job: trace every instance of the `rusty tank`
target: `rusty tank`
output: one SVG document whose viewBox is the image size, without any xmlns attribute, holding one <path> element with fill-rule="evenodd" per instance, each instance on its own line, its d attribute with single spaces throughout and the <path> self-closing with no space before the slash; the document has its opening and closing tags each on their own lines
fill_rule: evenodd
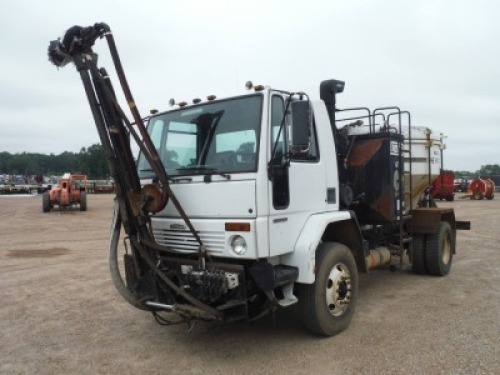
<svg viewBox="0 0 500 375">
<path fill-rule="evenodd" d="M 492 200 L 494 197 L 495 187 L 495 183 L 491 179 L 487 179 L 475 178 L 470 183 L 468 189 L 468 196 L 470 196 L 470 199 L 480 200 L 485 199 Z"/>
</svg>

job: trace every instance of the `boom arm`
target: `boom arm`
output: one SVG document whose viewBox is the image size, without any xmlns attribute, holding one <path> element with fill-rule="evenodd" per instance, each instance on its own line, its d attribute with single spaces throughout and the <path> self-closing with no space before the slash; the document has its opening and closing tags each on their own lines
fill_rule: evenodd
<svg viewBox="0 0 500 375">
<path fill-rule="evenodd" d="M 122 222 L 126 233 L 130 240 L 138 270 L 139 277 L 146 277 L 151 274 L 195 306 L 199 311 L 191 313 L 222 320 L 223 314 L 200 301 L 175 284 L 158 266 L 158 250 L 167 251 L 171 250 L 156 243 L 151 230 L 151 215 L 162 210 L 170 199 L 180 213 L 199 245 L 199 261 L 201 269 L 205 267 L 205 247 L 177 199 L 170 188 L 165 168 L 148 134 L 130 91 L 119 57 L 112 33 L 108 25 L 104 23 L 98 23 L 88 27 L 74 26 L 67 30 L 62 40 L 58 39 L 50 42 L 48 51 L 49 59 L 56 67 L 61 67 L 70 62 L 74 63 L 81 77 L 95 123 L 107 160 L 110 173 L 115 182 L 115 190 L 118 207 L 113 225 L 113 238 L 117 238 Z M 103 37 L 107 40 L 117 75 L 140 136 L 117 103 L 116 96 L 106 70 L 97 66 L 98 55 L 93 52 L 92 48 L 96 40 Z M 130 145 L 130 136 L 132 136 L 146 158 L 156 176 L 155 183 L 141 187 Z M 135 305 L 147 302 L 144 295 L 140 295 L 127 284 L 130 294 L 128 300 Z"/>
</svg>

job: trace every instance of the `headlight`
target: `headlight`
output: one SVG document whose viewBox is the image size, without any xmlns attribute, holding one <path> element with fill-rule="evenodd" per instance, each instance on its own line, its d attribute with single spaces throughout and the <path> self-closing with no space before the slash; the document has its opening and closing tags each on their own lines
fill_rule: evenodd
<svg viewBox="0 0 500 375">
<path fill-rule="evenodd" d="M 247 245 L 245 240 L 242 236 L 238 235 L 237 235 L 232 238 L 231 243 L 231 247 L 234 252 L 239 255 L 243 255 L 246 251 Z"/>
</svg>

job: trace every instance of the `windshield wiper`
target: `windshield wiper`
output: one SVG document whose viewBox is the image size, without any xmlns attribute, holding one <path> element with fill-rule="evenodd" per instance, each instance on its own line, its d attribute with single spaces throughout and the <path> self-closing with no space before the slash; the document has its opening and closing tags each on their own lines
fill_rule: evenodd
<svg viewBox="0 0 500 375">
<path fill-rule="evenodd" d="M 150 178 L 154 180 L 156 177 L 153 170 L 151 169 L 140 169 L 139 172 L 149 172 L 152 174 L 147 174 L 146 176 L 142 175 L 141 174 L 140 179 L 148 179 Z M 167 174 L 167 177 L 170 182 L 174 183 L 182 181 L 192 181 L 192 179 L 190 178 L 181 178 L 173 176 L 173 177 Z"/>
<path fill-rule="evenodd" d="M 208 173 L 202 173 L 206 175 L 211 175 L 215 174 L 223 177 L 228 180 L 231 179 L 231 176 L 222 172 L 215 168 L 201 165 L 196 165 L 198 166 L 193 166 L 176 168 L 176 170 L 198 171 L 210 172 Z"/>
</svg>

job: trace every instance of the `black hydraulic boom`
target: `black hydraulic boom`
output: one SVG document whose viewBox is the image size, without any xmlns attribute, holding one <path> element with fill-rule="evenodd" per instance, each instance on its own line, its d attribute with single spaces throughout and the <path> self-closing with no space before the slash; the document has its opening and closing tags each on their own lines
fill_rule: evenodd
<svg viewBox="0 0 500 375">
<path fill-rule="evenodd" d="M 158 302 L 157 298 L 162 290 L 171 290 L 186 303 L 168 307 L 189 317 L 223 320 L 225 314 L 207 305 L 176 284 L 167 273 L 162 271 L 159 252 L 172 252 L 169 248 L 156 243 L 151 231 L 151 215 L 161 211 L 170 200 L 182 216 L 186 224 L 199 244 L 198 260 L 200 268 L 204 269 L 206 253 L 204 245 L 169 186 L 169 179 L 162 162 L 151 140 L 135 103 L 126 79 L 111 30 L 106 23 L 98 23 L 88 27 L 72 26 L 62 38 L 50 42 L 48 50 L 49 60 L 59 68 L 70 62 L 74 63 L 82 81 L 100 139 L 105 152 L 111 176 L 114 180 L 117 205 L 114 217 L 112 238 L 118 239 L 122 224 L 132 248 L 131 258 L 125 261 L 134 270 L 127 279 L 127 285 L 121 287 L 121 292 L 127 300 L 138 307 L 152 310 L 165 305 Z M 97 66 L 98 55 L 91 49 L 98 38 L 106 38 L 116 72 L 134 121 L 129 121 L 117 101 L 116 95 L 106 70 Z M 130 137 L 132 137 L 149 163 L 156 177 L 151 184 L 141 186 L 130 144 Z M 141 285 L 152 284 L 147 281 L 155 280 L 160 292 L 141 288 Z"/>
</svg>

